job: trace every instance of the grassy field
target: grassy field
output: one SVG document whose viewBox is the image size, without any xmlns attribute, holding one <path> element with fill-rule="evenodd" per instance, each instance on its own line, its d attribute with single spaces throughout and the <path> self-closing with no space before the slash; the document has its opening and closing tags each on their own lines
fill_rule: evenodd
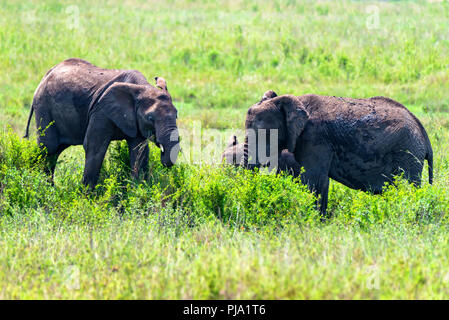
<svg viewBox="0 0 449 320">
<path fill-rule="evenodd" d="M 380 2 L 344 1 L 268 1 L 230 0 L 218 5 L 213 1 L 21 1 L 9 0 L 0 5 L 0 299 L 70 299 L 74 298 L 119 299 L 440 299 L 449 297 L 449 158 L 445 152 L 449 146 L 449 2 L 408 1 Z M 286 176 L 266 175 L 220 166 L 220 154 L 227 137 L 236 131 L 241 139 L 246 110 L 268 90 L 299 95 L 309 93 L 353 97 L 388 96 L 406 105 L 425 125 L 434 149 L 434 185 L 429 186 L 425 167 L 422 187 L 418 189 L 398 178 L 396 187 L 388 187 L 382 196 L 374 196 L 331 182 L 328 210 L 334 217 L 323 224 L 313 206 L 314 199 L 307 189 Z M 93 193 L 87 193 L 81 184 L 84 156 L 81 147 L 68 148 L 58 162 L 54 187 L 45 179 L 34 134 L 29 141 L 21 140 L 34 91 L 47 69 L 69 57 L 80 57 L 102 67 L 140 70 L 149 80 L 158 75 L 165 77 L 179 115 L 183 151 L 179 163 L 169 170 L 160 166 L 157 147 L 151 147 L 151 177 L 146 181 L 132 181 L 129 173 L 126 142 L 112 144 L 101 173 L 100 184 Z M 202 147 L 192 146 L 195 133 L 202 136 Z"/>
</svg>

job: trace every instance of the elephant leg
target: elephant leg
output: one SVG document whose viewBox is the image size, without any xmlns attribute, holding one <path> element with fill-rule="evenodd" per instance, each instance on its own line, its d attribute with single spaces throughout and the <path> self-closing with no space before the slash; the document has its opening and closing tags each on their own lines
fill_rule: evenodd
<svg viewBox="0 0 449 320">
<path fill-rule="evenodd" d="M 148 179 L 148 170 L 149 148 L 146 139 L 134 138 L 136 139 L 131 139 L 127 140 L 128 144 L 129 153 L 130 159 L 130 166 L 132 171 L 132 175 L 134 178 L 138 178 L 140 174 L 144 174 L 144 179 Z"/>
<path fill-rule="evenodd" d="M 53 184 L 54 173 L 57 161 L 59 156 L 69 145 L 65 144 L 60 144 L 60 140 L 59 133 L 52 120 L 48 113 L 43 113 L 38 110 L 35 117 L 38 127 L 37 142 L 40 147 L 46 151 L 46 164 L 44 169 L 46 174 L 48 175 L 52 184 Z"/>
<path fill-rule="evenodd" d="M 329 180 L 329 172 L 333 154 L 329 147 L 321 145 L 312 146 L 302 145 L 298 158 L 300 166 L 304 168 L 304 171 L 301 175 L 301 182 L 307 185 L 310 191 L 314 193 L 317 197 L 317 208 L 320 212 L 323 218 L 326 216 L 328 200 Z"/>
<path fill-rule="evenodd" d="M 418 165 L 414 165 L 410 167 L 409 170 L 405 176 L 409 183 L 413 184 L 416 187 L 420 187 L 421 185 L 421 178 L 422 170 L 423 166 Z"/>
<path fill-rule="evenodd" d="M 414 184 L 416 187 L 420 187 L 421 183 L 422 173 L 424 165 L 424 156 L 421 160 L 414 156 L 413 155 L 413 159 L 411 159 L 409 163 L 410 163 L 408 170 L 408 174 L 407 174 L 409 182 Z"/>
<path fill-rule="evenodd" d="M 329 179 L 328 175 L 320 173 L 312 172 L 307 173 L 307 168 L 301 178 L 302 183 L 307 185 L 310 191 L 316 195 L 317 199 L 316 206 L 319 211 L 324 218 L 326 215 L 328 201 Z"/>
<path fill-rule="evenodd" d="M 85 165 L 83 179 L 83 184 L 87 186 L 92 190 L 94 189 L 97 183 L 102 164 L 107 150 L 109 145 L 111 141 L 111 136 L 103 132 L 105 135 L 100 135 L 97 133 L 102 131 L 98 130 L 91 127 L 92 122 L 87 130 L 83 145 L 85 152 Z"/>
<path fill-rule="evenodd" d="M 406 152 L 401 152 L 396 155 L 395 160 L 395 168 L 392 175 L 397 175 L 404 174 L 404 178 L 408 179 L 408 182 L 413 184 L 418 188 L 421 184 L 422 172 L 424 164 L 424 157 L 420 158 L 414 155 L 414 153 L 408 151 Z"/>
<path fill-rule="evenodd" d="M 54 174 L 58 158 L 60 155 L 69 145 L 63 144 L 57 147 L 56 151 L 52 154 L 47 155 L 46 160 L 47 163 L 45 167 L 45 172 L 50 178 L 51 183 L 54 184 Z"/>
<path fill-rule="evenodd" d="M 318 198 L 319 204 L 319 210 L 323 218 L 324 217 L 325 217 L 327 213 L 328 198 L 329 182 L 329 177 L 326 175 L 321 175 L 318 180 L 318 185 L 316 188 L 319 195 L 319 200 Z"/>
<path fill-rule="evenodd" d="M 104 158 L 106 152 L 110 142 L 108 139 L 98 146 L 92 144 L 84 147 L 86 155 L 85 161 L 85 165 L 83 179 L 83 183 L 87 186 L 92 190 L 94 189 L 97 183 L 99 176 L 100 171 Z"/>
</svg>

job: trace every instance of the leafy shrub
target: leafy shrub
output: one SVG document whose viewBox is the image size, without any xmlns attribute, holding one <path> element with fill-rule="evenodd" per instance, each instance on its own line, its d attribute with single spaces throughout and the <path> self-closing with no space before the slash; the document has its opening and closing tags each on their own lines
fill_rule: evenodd
<svg viewBox="0 0 449 320">
<path fill-rule="evenodd" d="M 159 149 L 150 145 L 150 176 L 148 180 L 142 183 L 136 184 L 131 183 L 129 175 L 121 173 L 130 171 L 115 167 L 121 164 L 128 168 L 126 155 L 128 151 L 125 143 L 117 144 L 110 154 L 105 171 L 111 171 L 111 175 L 104 180 L 104 193 L 102 199 L 121 198 L 112 202 L 115 207 L 121 200 L 121 206 L 126 207 L 132 204 L 135 211 L 139 208 L 145 208 L 149 211 L 169 207 L 172 211 L 181 210 L 189 219 L 185 220 L 190 224 L 197 220 L 204 220 L 217 219 L 233 227 L 243 228 L 282 225 L 288 221 L 305 221 L 316 218 L 316 212 L 313 208 L 314 198 L 305 188 L 296 182 L 289 176 L 278 176 L 270 174 L 262 174 L 228 166 L 208 165 L 198 166 L 179 164 L 169 169 L 163 167 L 160 163 Z"/>
<path fill-rule="evenodd" d="M 6 132 L 2 133 L 0 141 L 0 174 L 4 174 L 9 168 L 24 169 L 43 168 L 44 163 L 43 160 L 44 152 L 39 148 L 35 142 L 20 138 L 10 127 Z"/>
<path fill-rule="evenodd" d="M 329 211 L 332 212 L 336 221 L 346 224 L 356 225 L 364 229 L 371 227 L 373 225 L 383 224 L 392 222 L 403 224 L 408 224 L 441 222 L 447 219 L 446 214 L 449 209 L 449 204 L 447 190 L 441 185 L 430 185 L 425 183 L 420 187 L 416 187 L 400 176 L 395 179 L 394 184 L 384 186 L 384 192 L 380 195 L 375 195 L 365 192 L 350 189 L 341 185 L 337 185 L 330 191 L 330 207 Z"/>
</svg>

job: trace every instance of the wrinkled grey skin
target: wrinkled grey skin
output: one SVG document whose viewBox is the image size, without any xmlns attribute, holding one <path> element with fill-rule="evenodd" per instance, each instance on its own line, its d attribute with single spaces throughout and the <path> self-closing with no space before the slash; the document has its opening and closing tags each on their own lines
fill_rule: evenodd
<svg viewBox="0 0 449 320">
<path fill-rule="evenodd" d="M 244 152 L 244 143 L 238 143 L 237 137 L 234 135 L 230 137 L 227 147 L 222 155 L 222 162 L 232 165 L 236 166 L 240 166 L 242 163 Z M 287 150 L 283 150 L 280 155 L 278 159 L 277 169 L 276 173 L 287 172 L 295 178 L 299 176 L 301 168 L 294 158 L 294 155 Z"/>
<path fill-rule="evenodd" d="M 148 147 L 146 139 L 151 138 L 161 149 L 161 163 L 169 168 L 176 160 L 179 150 L 179 140 L 176 122 L 177 111 L 173 104 L 164 79 L 156 78 L 156 87 L 151 86 L 140 72 L 135 70 L 120 70 L 99 68 L 82 59 L 68 59 L 49 70 L 44 77 L 35 92 L 25 135 L 27 138 L 30 121 L 34 110 L 38 135 L 37 140 L 47 151 L 48 173 L 53 176 L 58 156 L 63 150 L 72 145 L 83 145 L 86 155 L 83 183 L 91 188 L 95 187 L 106 151 L 111 141 L 125 139 L 128 143 L 131 166 L 135 178 L 141 173 L 148 174 Z"/>
<path fill-rule="evenodd" d="M 403 173 L 405 178 L 416 185 L 420 185 L 424 160 L 428 160 L 429 170 L 429 183 L 433 181 L 433 151 L 427 134 L 421 123 L 409 110 L 399 103 L 386 97 L 375 97 L 367 99 L 359 99 L 310 95 L 301 96 L 285 95 L 264 100 L 249 108 L 246 118 L 245 130 L 256 129 L 278 129 L 278 153 L 285 149 L 294 154 L 296 161 L 306 170 L 301 175 L 301 181 L 319 196 L 319 208 L 323 217 L 326 213 L 329 183 L 329 177 L 351 188 L 380 194 L 385 183 L 392 182 L 393 176 Z M 248 153 L 257 155 L 257 148 L 264 142 L 258 141 L 253 145 L 248 145 L 248 132 L 245 139 L 243 164 L 248 167 L 261 165 L 257 158 L 252 166 L 248 160 Z"/>
</svg>

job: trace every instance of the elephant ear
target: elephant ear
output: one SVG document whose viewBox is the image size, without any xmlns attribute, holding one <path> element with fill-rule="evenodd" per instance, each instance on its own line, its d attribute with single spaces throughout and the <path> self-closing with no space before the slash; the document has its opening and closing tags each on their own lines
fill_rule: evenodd
<svg viewBox="0 0 449 320">
<path fill-rule="evenodd" d="M 303 131 L 308 120 L 309 116 L 302 103 L 296 96 L 290 95 L 285 95 L 274 98 L 272 101 L 281 111 L 284 114 L 287 134 L 286 140 L 288 152 L 294 153 L 296 145 L 297 140 Z"/>
<path fill-rule="evenodd" d="M 97 110 L 102 110 L 107 117 L 121 130 L 128 136 L 135 138 L 137 135 L 136 100 L 137 95 L 145 88 L 142 87 L 144 86 L 121 82 L 116 82 L 107 89 L 98 100 L 96 107 Z"/>
<path fill-rule="evenodd" d="M 277 97 L 277 95 L 273 90 L 270 90 L 266 91 L 261 99 L 257 104 L 260 104 L 265 101 L 273 98 Z"/>
<path fill-rule="evenodd" d="M 167 83 L 166 85 L 166 80 L 164 78 L 160 77 L 155 77 L 156 84 L 156 88 L 157 87 L 163 90 L 168 92 Z"/>
<path fill-rule="evenodd" d="M 228 139 L 228 144 L 227 146 L 228 148 L 234 146 L 238 144 L 238 141 L 237 136 L 233 135 Z"/>
<path fill-rule="evenodd" d="M 261 101 L 263 101 L 277 97 L 277 95 L 273 90 L 269 90 L 265 92 L 263 96 Z"/>
</svg>

